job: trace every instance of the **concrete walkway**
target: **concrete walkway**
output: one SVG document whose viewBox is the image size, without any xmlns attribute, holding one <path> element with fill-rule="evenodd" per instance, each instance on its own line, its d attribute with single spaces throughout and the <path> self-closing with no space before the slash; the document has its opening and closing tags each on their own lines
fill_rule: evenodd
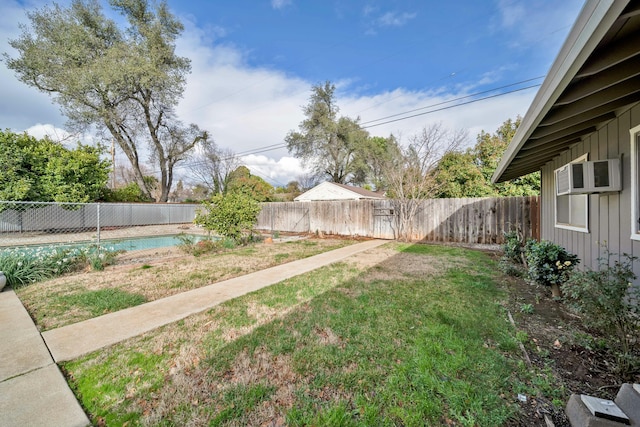
<svg viewBox="0 0 640 427">
<path fill-rule="evenodd" d="M 45 332 L 40 334 L 14 292 L 9 290 L 0 293 L 0 427 L 25 426 L 72 427 L 90 425 L 89 421 L 67 384 L 55 362 L 67 361 L 211 308 L 223 302 L 332 263 L 386 243 L 381 240 L 370 240 L 256 272 L 92 319 Z"/>
<path fill-rule="evenodd" d="M 52 358 L 41 336 L 21 302 L 11 289 L 0 293 L 0 426 L 7 427 L 43 426 L 58 427 L 86 426 L 91 424 Z"/>
</svg>

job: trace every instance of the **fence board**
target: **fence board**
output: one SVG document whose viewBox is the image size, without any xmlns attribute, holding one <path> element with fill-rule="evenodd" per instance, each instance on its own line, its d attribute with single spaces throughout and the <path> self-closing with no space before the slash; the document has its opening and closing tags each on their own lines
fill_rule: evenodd
<svg viewBox="0 0 640 427">
<path fill-rule="evenodd" d="M 414 240 L 448 242 L 499 244 L 504 243 L 504 233 L 518 228 L 525 237 L 539 239 L 540 231 L 539 196 L 528 197 L 441 199 L 424 200 L 414 218 Z M 397 212 L 391 200 L 361 200 L 351 201 L 293 202 L 265 203 L 259 216 L 257 228 L 263 230 L 294 232 L 321 232 L 328 234 L 394 239 L 396 230 L 395 221 Z"/>
</svg>

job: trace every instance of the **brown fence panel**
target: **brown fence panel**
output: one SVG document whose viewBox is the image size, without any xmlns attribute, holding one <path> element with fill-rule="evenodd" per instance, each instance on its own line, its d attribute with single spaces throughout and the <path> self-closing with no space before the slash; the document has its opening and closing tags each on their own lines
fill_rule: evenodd
<svg viewBox="0 0 640 427">
<path fill-rule="evenodd" d="M 503 244 L 505 232 L 518 229 L 526 238 L 540 238 L 540 205 L 538 195 L 525 197 L 438 199 L 424 200 L 414 218 L 414 228 L 413 239 L 423 241 L 493 244 Z M 263 230 L 295 232 L 321 232 L 328 234 L 394 239 L 396 235 L 396 212 L 392 200 L 354 200 L 352 201 L 330 201 L 265 203 L 259 216 L 257 228 Z"/>
</svg>

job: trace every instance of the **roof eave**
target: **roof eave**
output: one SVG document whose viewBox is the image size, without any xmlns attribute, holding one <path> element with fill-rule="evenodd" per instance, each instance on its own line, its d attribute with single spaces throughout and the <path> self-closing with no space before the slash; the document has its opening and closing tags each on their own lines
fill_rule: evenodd
<svg viewBox="0 0 640 427">
<path fill-rule="evenodd" d="M 531 135 L 592 53 L 612 25 L 627 5 L 629 0 L 618 1 L 612 0 L 590 0 L 586 2 L 544 81 L 522 121 L 515 135 L 505 152 L 492 177 L 492 183 L 506 181 L 504 174 Z"/>
</svg>

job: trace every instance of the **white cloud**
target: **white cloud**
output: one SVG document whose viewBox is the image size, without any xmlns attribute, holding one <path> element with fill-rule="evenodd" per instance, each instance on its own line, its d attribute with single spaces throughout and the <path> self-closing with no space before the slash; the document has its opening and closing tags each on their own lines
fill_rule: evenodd
<svg viewBox="0 0 640 427">
<path fill-rule="evenodd" d="M 225 45 L 210 46 L 203 42 L 203 33 L 191 26 L 187 26 L 187 30 L 178 47 L 178 54 L 192 58 L 192 72 L 189 76 L 184 98 L 178 109 L 179 116 L 186 122 L 192 122 L 209 131 L 218 146 L 240 152 L 283 143 L 286 135 L 289 131 L 296 128 L 303 118 L 301 107 L 307 102 L 312 84 L 301 79 L 289 76 L 280 71 L 263 68 L 251 68 L 246 64 L 244 53 L 233 46 Z M 286 154 L 286 150 L 282 149 L 275 152 L 270 152 L 269 156 L 280 157 Z"/>
<path fill-rule="evenodd" d="M 501 24 L 505 27 L 511 28 L 518 24 L 526 18 L 526 13 L 524 4 L 516 0 L 500 0 L 498 3 L 499 10 L 501 18 Z"/>
<path fill-rule="evenodd" d="M 261 177 L 274 186 L 284 186 L 289 182 L 295 179 L 306 172 L 298 159 L 286 156 L 282 157 L 278 160 L 262 155 L 254 155 L 252 154 L 241 158 L 243 164 L 250 169 L 251 173 Z"/>
<path fill-rule="evenodd" d="M 378 18 L 377 21 L 378 24 L 383 27 L 402 27 L 408 22 L 416 17 L 418 15 L 415 13 L 411 13 L 403 12 L 405 13 L 391 12 L 387 12 Z"/>
<path fill-rule="evenodd" d="M 251 67 L 247 62 L 247 52 L 231 44 L 223 44 L 219 38 L 225 30 L 195 28 L 191 22 L 183 18 L 186 29 L 178 44 L 177 53 L 192 59 L 192 72 L 188 77 L 184 98 L 177 109 L 178 116 L 186 123 L 194 123 L 209 131 L 218 145 L 238 153 L 284 143 L 284 138 L 289 131 L 296 129 L 303 118 L 302 107 L 308 103 L 311 87 L 318 82 L 310 82 L 276 69 Z M 481 129 L 492 133 L 505 120 L 524 113 L 533 97 L 534 91 L 528 91 L 369 128 L 370 135 L 387 136 L 391 133 L 408 137 L 431 123 L 438 122 L 451 129 L 467 128 L 471 144 Z M 64 119 L 47 96 L 20 83 L 4 65 L 0 63 L 0 80 L 12 83 L 0 85 L 0 99 L 5 100 L 0 111 L 0 127 L 22 131 L 26 129 L 36 136 L 47 134 L 63 138 L 68 135 L 63 129 Z M 419 108 L 469 93 L 469 87 L 443 92 L 408 91 L 401 89 L 365 96 L 356 95 L 350 76 L 344 76 L 344 80 L 334 82 L 338 87 L 338 103 L 342 114 L 351 117 L 359 117 L 364 122 Z M 268 178 L 269 182 L 283 185 L 305 172 L 299 161 L 291 157 L 283 147 L 277 150 L 243 156 L 243 162 L 257 175 Z M 23 7 L 14 2 L 0 6 L 0 11 L 5 18 L 0 23 L 0 51 L 8 51 L 7 38 L 15 38 L 19 32 L 15 23 L 25 21 Z M 402 15 L 397 13 L 396 18 L 401 21 Z M 371 18 L 377 13 L 370 10 Z"/>
<path fill-rule="evenodd" d="M 277 9 L 283 9 L 283 8 L 292 4 L 292 0 L 271 0 L 271 4 L 272 8 Z"/>
<path fill-rule="evenodd" d="M 73 139 L 78 140 L 78 136 L 70 133 L 64 129 L 58 128 L 51 124 L 43 124 L 39 123 L 26 129 L 25 128 L 25 132 L 39 139 L 47 137 L 53 141 L 60 142 L 68 142 Z M 75 144 L 75 141 L 72 142 Z"/>
<path fill-rule="evenodd" d="M 552 44 L 556 46 L 562 41 L 557 39 L 562 34 L 566 34 L 569 26 L 571 26 L 577 16 L 575 12 L 583 2 L 582 0 L 567 0 L 560 2 L 555 1 L 539 0 L 526 1 L 522 0 L 497 0 L 497 7 L 499 16 L 498 21 L 491 24 L 495 28 L 512 32 L 505 40 L 510 47 L 516 49 L 536 45 L 539 49 L 541 45 Z"/>
</svg>

